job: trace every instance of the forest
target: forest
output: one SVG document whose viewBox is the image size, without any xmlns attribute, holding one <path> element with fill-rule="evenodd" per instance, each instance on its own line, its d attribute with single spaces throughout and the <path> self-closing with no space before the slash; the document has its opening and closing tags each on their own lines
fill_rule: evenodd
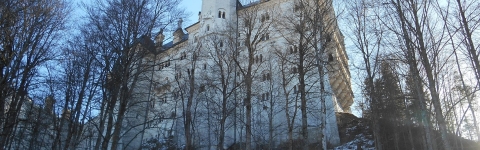
<svg viewBox="0 0 480 150">
<path fill-rule="evenodd" d="M 309 0 L 298 0 L 291 5 L 302 18 L 300 22 L 282 19 L 275 19 L 273 15 L 256 22 L 252 18 L 260 18 L 255 9 L 239 15 L 246 28 L 231 28 L 232 35 L 246 36 L 247 57 L 250 65 L 256 62 L 254 54 L 259 40 L 264 39 L 265 31 L 253 29 L 254 23 L 260 23 L 260 29 L 279 27 L 308 38 L 295 39 L 306 47 L 298 46 L 299 55 L 314 58 L 307 70 L 320 74 L 321 79 L 324 71 L 329 68 L 323 65 L 330 60 L 324 42 L 328 42 L 331 29 L 338 26 L 345 41 L 354 97 L 352 112 L 358 117 L 366 120 L 373 134 L 374 148 L 380 150 L 424 149 L 428 150 L 479 149 L 480 129 L 478 121 L 480 80 L 480 0 L 320 0 L 314 3 Z M 180 0 L 93 0 L 89 3 L 76 3 L 66 0 L 1 0 L 0 8 L 0 149 L 123 149 L 124 126 L 132 107 L 136 104 L 129 101 L 134 95 L 134 88 L 143 82 L 143 75 L 156 66 L 170 66 L 168 62 L 155 62 L 151 65 L 137 65 L 153 52 L 139 52 L 132 48 L 140 39 L 154 37 L 161 33 L 172 33 L 177 29 L 178 19 L 190 16 L 180 6 Z M 218 63 L 226 66 L 227 78 L 220 78 L 219 91 L 223 92 L 225 108 L 233 90 L 246 90 L 245 105 L 232 107 L 245 107 L 247 119 L 253 115 L 248 113 L 255 85 L 252 80 L 259 78 L 252 75 L 250 67 L 241 68 L 236 58 L 218 58 Z M 276 149 L 272 144 L 261 148 L 252 146 L 251 119 L 237 123 L 245 127 L 246 143 L 244 149 Z M 289 130 L 289 141 L 283 144 L 285 149 L 294 149 L 297 141 L 307 140 L 307 125 L 306 120 L 297 140 L 292 134 L 293 130 Z M 194 80 L 189 73 L 185 84 L 192 87 L 180 96 L 188 106 L 192 106 Z M 142 139 L 142 149 L 181 148 L 165 141 L 162 145 L 143 141 L 143 134 L 139 133 Z M 229 75 L 238 71 L 231 68 L 239 67 L 245 76 L 240 82 L 229 81 Z M 305 100 L 307 82 L 294 91 Z M 192 120 L 190 111 L 181 116 L 167 115 L 162 119 L 170 117 L 181 117 L 185 120 Z M 187 143 L 184 149 L 195 149 L 191 137 L 185 136 Z M 185 124 L 185 134 L 192 135 L 194 124 Z M 85 12 L 85 16 L 77 16 L 71 12 L 78 7 Z M 321 134 L 320 144 L 323 149 L 331 148 Z M 145 121 L 137 125 L 145 130 L 151 122 Z M 219 145 L 223 145 L 225 129 L 221 131 Z M 306 117 L 305 101 L 299 111 Z M 158 43 L 175 40 L 170 35 Z M 280 53 L 272 53 L 264 59 L 272 57 L 281 57 Z M 272 99 L 271 92 L 261 95 L 266 99 Z M 270 74 L 265 74 L 262 80 L 271 80 Z M 272 138 L 273 126 L 266 133 Z M 230 116 L 225 109 L 223 121 Z M 304 68 L 301 64 L 298 70 L 301 76 Z M 241 45 L 231 40 L 230 46 Z M 325 100 L 321 99 L 322 108 L 326 107 Z M 300 149 L 313 149 L 303 145 Z M 288 124 L 296 122 L 294 117 Z M 322 91 L 325 83 L 321 80 Z M 251 1 L 241 0 L 243 4 Z"/>
</svg>

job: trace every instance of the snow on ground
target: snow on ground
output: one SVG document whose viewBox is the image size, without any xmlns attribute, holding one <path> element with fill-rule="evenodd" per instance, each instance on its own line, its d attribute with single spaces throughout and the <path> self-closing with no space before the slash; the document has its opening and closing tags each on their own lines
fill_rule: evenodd
<svg viewBox="0 0 480 150">
<path fill-rule="evenodd" d="M 359 134 L 355 136 L 354 140 L 351 141 L 344 144 L 340 146 L 335 147 L 334 149 L 337 150 L 356 150 L 360 148 L 360 149 L 365 150 L 374 150 L 374 141 L 370 138 L 372 137 L 368 137 L 363 134 Z"/>
</svg>

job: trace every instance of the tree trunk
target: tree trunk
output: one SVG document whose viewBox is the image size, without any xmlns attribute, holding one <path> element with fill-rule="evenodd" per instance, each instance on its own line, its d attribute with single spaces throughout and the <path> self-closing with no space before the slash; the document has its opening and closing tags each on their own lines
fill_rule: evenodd
<svg viewBox="0 0 480 150">
<path fill-rule="evenodd" d="M 128 81 L 124 81 L 124 83 L 122 87 L 121 86 L 122 91 L 121 89 L 120 103 L 116 121 L 114 125 L 114 130 L 112 136 L 112 142 L 111 149 L 113 150 L 117 150 L 119 145 L 118 146 L 120 139 L 120 135 L 122 130 L 122 126 L 126 111 L 127 111 L 128 103 L 130 96 L 128 88 L 126 85 L 126 82 Z"/>
<path fill-rule="evenodd" d="M 188 77 L 189 81 L 189 96 L 187 100 L 187 105 L 185 113 L 185 125 L 184 123 L 185 129 L 184 128 L 185 136 L 186 146 L 185 149 L 188 150 L 193 150 L 192 136 L 191 129 L 192 117 L 191 108 L 193 103 L 193 99 L 195 87 L 195 80 L 194 65 L 193 65 Z"/>
</svg>

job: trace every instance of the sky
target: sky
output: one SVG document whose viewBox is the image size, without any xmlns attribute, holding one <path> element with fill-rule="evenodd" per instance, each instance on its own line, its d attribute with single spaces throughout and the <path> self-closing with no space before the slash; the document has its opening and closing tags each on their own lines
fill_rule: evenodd
<svg viewBox="0 0 480 150">
<path fill-rule="evenodd" d="M 188 26 L 198 21 L 198 12 L 201 11 L 202 0 L 182 0 L 180 7 L 184 8 L 186 12 L 189 16 L 189 17 L 184 20 L 184 27 Z"/>
</svg>

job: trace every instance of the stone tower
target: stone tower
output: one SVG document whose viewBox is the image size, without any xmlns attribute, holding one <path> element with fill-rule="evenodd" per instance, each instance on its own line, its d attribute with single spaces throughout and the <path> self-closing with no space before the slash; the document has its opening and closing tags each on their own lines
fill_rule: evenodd
<svg viewBox="0 0 480 150">
<path fill-rule="evenodd" d="M 216 30 L 221 30 L 226 28 L 229 24 L 230 23 L 235 23 L 237 18 L 236 10 L 237 2 L 239 0 L 203 0 L 202 3 L 202 9 L 199 17 L 201 26 L 201 30 L 208 33 L 209 31 Z"/>
</svg>

